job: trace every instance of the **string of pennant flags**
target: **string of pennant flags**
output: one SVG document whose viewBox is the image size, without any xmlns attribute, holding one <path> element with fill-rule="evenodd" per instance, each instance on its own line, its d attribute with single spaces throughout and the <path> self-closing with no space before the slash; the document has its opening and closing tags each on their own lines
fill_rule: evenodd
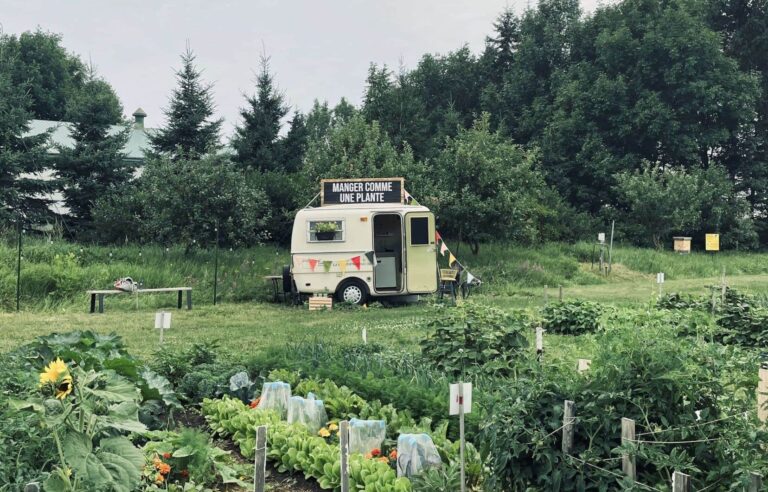
<svg viewBox="0 0 768 492">
<path fill-rule="evenodd" d="M 478 283 L 481 281 L 465 268 L 463 264 L 461 264 L 447 246 L 440 233 L 436 230 L 435 235 L 436 243 L 440 245 L 440 252 L 441 256 L 446 256 L 446 252 L 448 255 L 448 264 L 452 269 L 456 264 L 462 271 L 466 271 L 467 279 L 467 284 L 473 284 Z"/>
</svg>

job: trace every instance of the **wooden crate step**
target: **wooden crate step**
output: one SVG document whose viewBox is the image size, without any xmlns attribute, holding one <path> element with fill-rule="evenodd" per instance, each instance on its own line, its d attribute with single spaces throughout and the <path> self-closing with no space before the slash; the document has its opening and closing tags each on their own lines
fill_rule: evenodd
<svg viewBox="0 0 768 492">
<path fill-rule="evenodd" d="M 320 296 L 316 296 L 309 299 L 309 311 L 327 309 L 332 309 L 333 305 L 333 299 L 330 297 Z"/>
</svg>

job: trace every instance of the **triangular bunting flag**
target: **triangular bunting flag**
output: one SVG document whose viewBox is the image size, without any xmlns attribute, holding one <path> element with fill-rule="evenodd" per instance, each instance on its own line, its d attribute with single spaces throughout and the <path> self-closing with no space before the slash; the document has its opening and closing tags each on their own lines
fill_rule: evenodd
<svg viewBox="0 0 768 492">
<path fill-rule="evenodd" d="M 350 259 L 353 265 L 358 269 L 356 270 L 360 270 L 361 266 L 361 257 L 359 256 L 357 256 Z"/>
<path fill-rule="evenodd" d="M 333 262 L 328 260 L 324 261 L 323 262 L 323 267 L 326 273 L 330 271 L 331 267 Z"/>
<path fill-rule="evenodd" d="M 366 257 L 373 266 L 374 262 L 375 255 L 374 251 L 369 251 L 365 253 L 365 255 Z"/>
<path fill-rule="evenodd" d="M 449 266 L 454 266 L 452 265 L 458 261 L 452 253 L 449 253 L 449 260 L 448 262 Z"/>
<path fill-rule="evenodd" d="M 440 248 L 440 254 L 443 256 L 445 256 L 445 252 L 449 250 L 444 242 L 442 242 Z"/>
<path fill-rule="evenodd" d="M 435 233 L 435 237 L 437 241 L 441 241 L 442 239 L 442 238 L 438 231 L 436 229 Z"/>
<path fill-rule="evenodd" d="M 314 272 L 319 260 L 315 259 L 309 259 L 309 265 L 312 272 Z"/>
<path fill-rule="evenodd" d="M 472 284 L 475 279 L 475 277 L 469 272 L 467 272 L 467 284 Z"/>
<path fill-rule="evenodd" d="M 294 268 L 300 268 L 298 267 L 302 264 L 302 260 L 300 256 L 294 256 L 293 259 L 293 264 Z"/>
<path fill-rule="evenodd" d="M 342 275 L 345 274 L 347 265 L 347 260 L 345 259 L 338 261 L 338 265 Z"/>
</svg>

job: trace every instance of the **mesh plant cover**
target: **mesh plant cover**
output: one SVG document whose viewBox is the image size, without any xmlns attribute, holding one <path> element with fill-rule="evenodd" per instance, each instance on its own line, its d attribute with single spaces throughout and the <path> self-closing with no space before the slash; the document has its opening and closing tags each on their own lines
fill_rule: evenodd
<svg viewBox="0 0 768 492">
<path fill-rule="evenodd" d="M 288 383 L 278 381 L 276 382 L 265 382 L 262 389 L 261 397 L 258 408 L 266 410 L 274 410 L 280 415 L 281 419 L 285 419 L 287 415 L 289 398 L 291 398 L 291 389 Z"/>
<path fill-rule="evenodd" d="M 375 449 L 380 449 L 383 442 L 386 436 L 386 425 L 384 420 L 361 420 L 352 418 L 349 424 L 349 453 L 355 453 L 366 454 Z"/>
<path fill-rule="evenodd" d="M 288 402 L 287 421 L 290 423 L 299 422 L 305 424 L 312 434 L 317 433 L 328 421 L 326 412 L 322 400 L 317 400 L 314 394 L 310 392 L 306 399 L 299 396 L 292 396 Z"/>
<path fill-rule="evenodd" d="M 397 452 L 397 471 L 398 477 L 404 476 L 409 477 L 420 474 L 424 469 L 441 466 L 442 462 L 436 447 L 433 442 L 430 436 L 426 434 L 402 434 L 398 437 Z"/>
</svg>

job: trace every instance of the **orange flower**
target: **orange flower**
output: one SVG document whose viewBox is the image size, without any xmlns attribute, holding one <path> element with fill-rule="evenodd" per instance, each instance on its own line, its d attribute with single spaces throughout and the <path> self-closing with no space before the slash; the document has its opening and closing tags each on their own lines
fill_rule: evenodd
<svg viewBox="0 0 768 492">
<path fill-rule="evenodd" d="M 318 431 L 318 435 L 322 437 L 328 437 L 330 436 L 330 432 L 326 428 L 322 428 Z"/>
<path fill-rule="evenodd" d="M 372 458 L 372 454 L 371 453 L 367 453 L 364 455 L 365 459 L 370 459 Z"/>
<path fill-rule="evenodd" d="M 397 450 L 392 450 L 389 455 L 389 458 L 392 460 L 397 460 Z"/>
<path fill-rule="evenodd" d="M 170 472 L 171 468 L 170 465 L 169 465 L 165 463 L 161 463 L 157 468 L 161 475 L 166 475 Z"/>
<path fill-rule="evenodd" d="M 250 406 L 251 409 L 253 409 L 257 408 L 260 402 L 261 397 L 260 397 L 251 401 L 249 406 Z"/>
<path fill-rule="evenodd" d="M 371 451 L 372 456 L 377 457 L 381 455 L 381 453 L 380 449 L 376 448 Z"/>
<path fill-rule="evenodd" d="M 169 459 L 173 456 L 171 455 L 173 454 L 165 452 L 167 453 L 163 453 L 163 458 L 165 459 Z"/>
</svg>

